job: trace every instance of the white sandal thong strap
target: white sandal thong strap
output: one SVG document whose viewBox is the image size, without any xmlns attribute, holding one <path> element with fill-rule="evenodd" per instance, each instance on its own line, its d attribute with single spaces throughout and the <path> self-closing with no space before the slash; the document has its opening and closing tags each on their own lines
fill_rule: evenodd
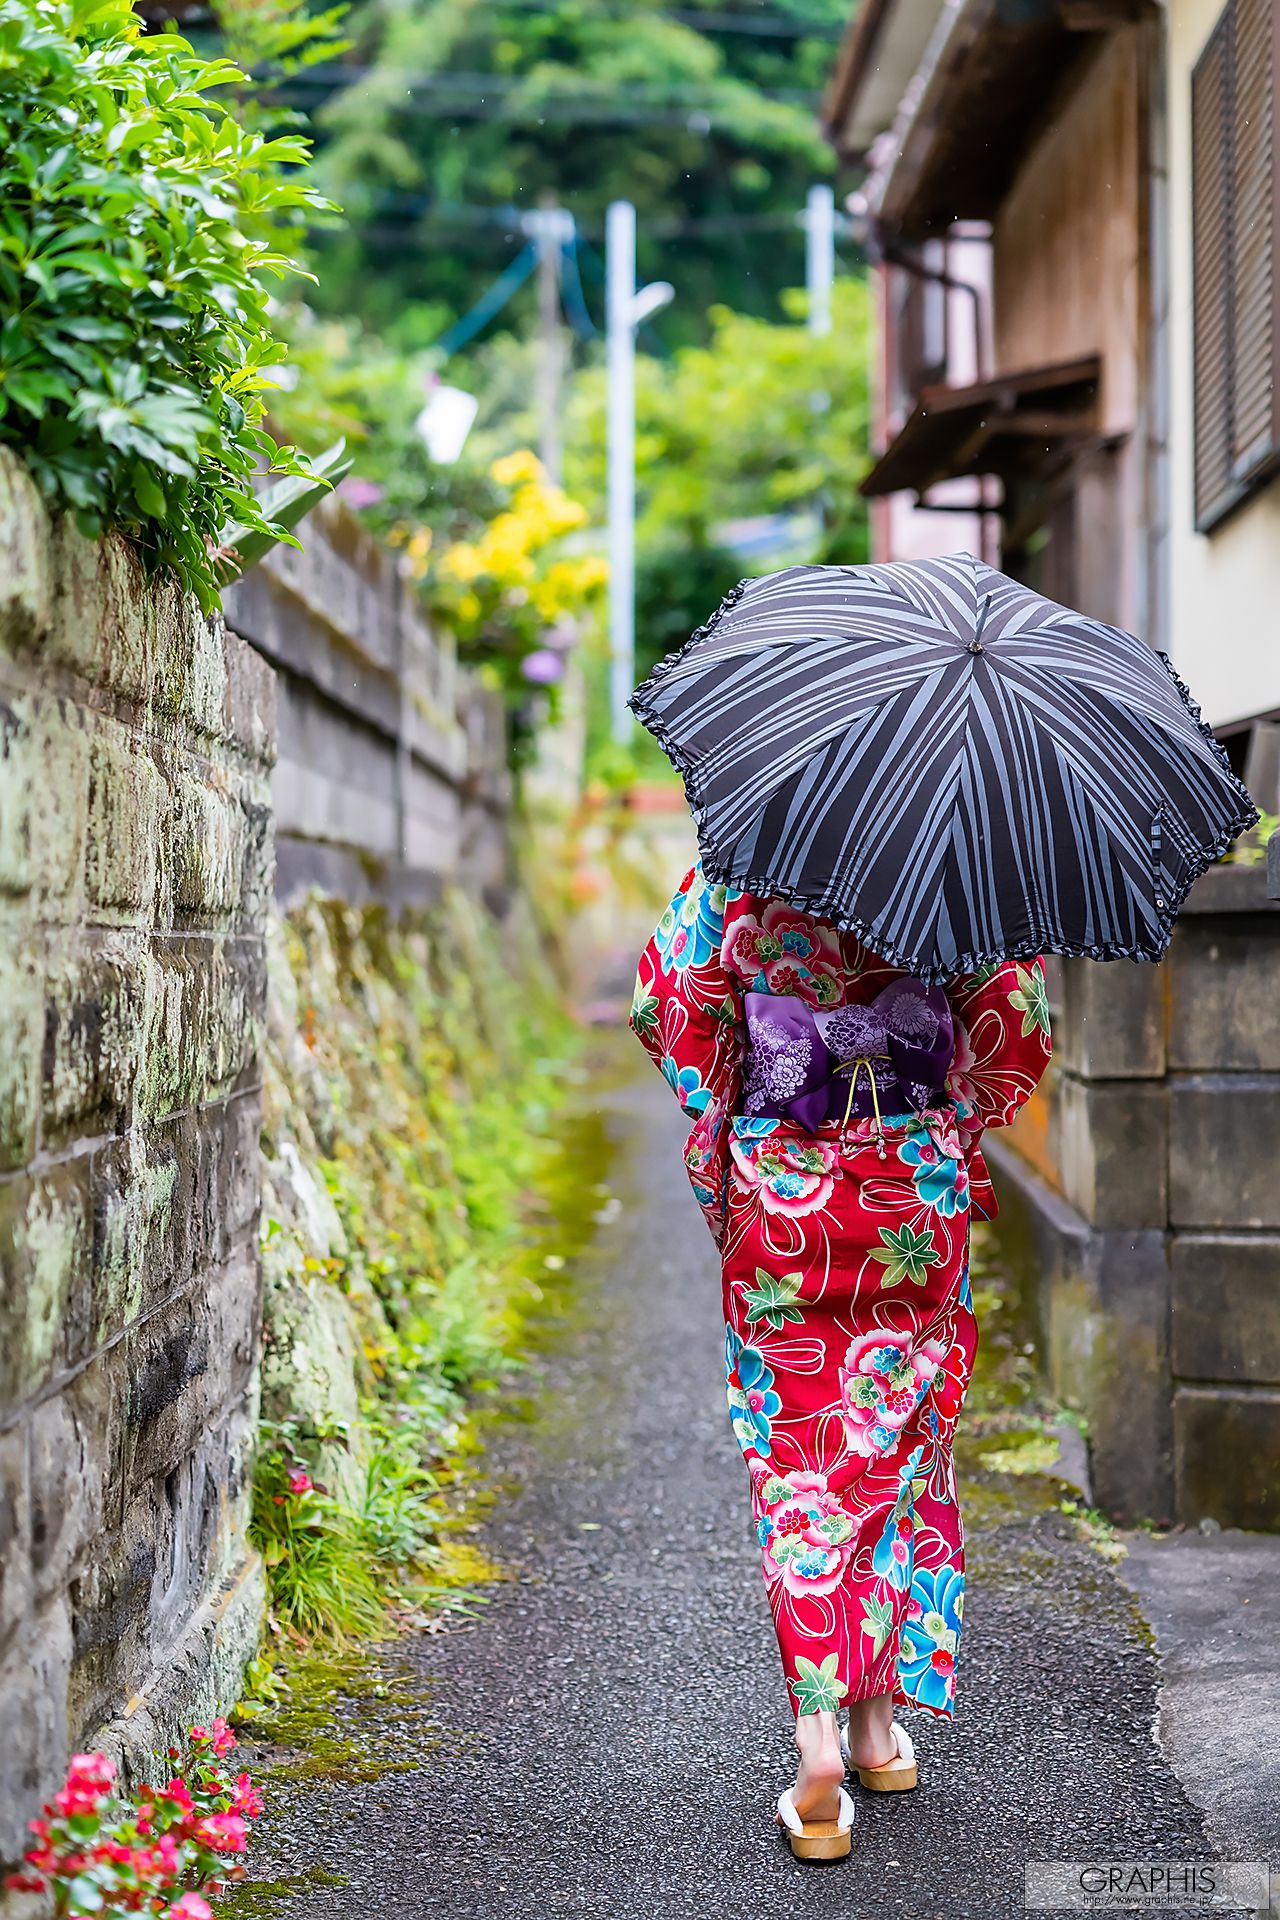
<svg viewBox="0 0 1280 1920">
<path fill-rule="evenodd" d="M 805 1826 L 794 1805 L 794 1787 L 785 1791 L 780 1797 L 777 1804 L 777 1814 L 784 1824 L 793 1834 L 803 1835 Z M 837 1826 L 842 1831 L 847 1831 L 853 1826 L 855 1815 L 855 1804 L 843 1786 L 838 1789 L 838 1803 Z"/>
</svg>

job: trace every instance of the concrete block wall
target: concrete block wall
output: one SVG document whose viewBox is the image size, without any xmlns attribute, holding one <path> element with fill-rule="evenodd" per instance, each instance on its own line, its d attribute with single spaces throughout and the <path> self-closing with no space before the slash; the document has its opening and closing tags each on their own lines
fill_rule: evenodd
<svg viewBox="0 0 1280 1920">
<path fill-rule="evenodd" d="M 259 1050 L 265 991 L 265 926 L 274 876 L 269 781 L 275 738 L 273 674 L 254 652 L 171 587 L 149 585 L 124 542 L 91 543 L 49 518 L 21 467 L 0 450 L 0 1704 L 0 1859 L 19 1853 L 25 1822 L 75 1746 L 101 1740 L 140 1759 L 188 1720 L 231 1702 L 256 1635 L 263 1586 L 246 1534 L 261 1314 L 257 1239 L 260 1109 Z"/>
<path fill-rule="evenodd" d="M 1280 903 L 1268 897 L 1264 868 L 1219 864 L 1193 888 L 1167 957 L 1159 967 L 1072 961 L 1054 964 L 1055 1063 L 1029 1125 L 994 1147 L 1005 1211 L 1001 1233 L 1037 1288 L 1052 1382 L 1087 1415 L 1099 1502 L 1119 1518 L 1280 1528 L 1280 1187 L 1275 1172 L 1280 1094 Z"/>
<path fill-rule="evenodd" d="M 402 561 L 374 541 L 341 498 L 324 500 L 301 528 L 302 549 L 279 546 L 223 597 L 228 620 L 277 670 L 279 750 L 272 791 L 277 833 L 280 898 L 291 906 L 313 887 L 355 903 L 381 901 L 394 906 L 432 904 L 447 883 L 461 883 L 497 904 L 509 885 L 508 825 L 512 799 L 504 699 L 458 667 L 451 639 L 432 625 Z"/>
</svg>

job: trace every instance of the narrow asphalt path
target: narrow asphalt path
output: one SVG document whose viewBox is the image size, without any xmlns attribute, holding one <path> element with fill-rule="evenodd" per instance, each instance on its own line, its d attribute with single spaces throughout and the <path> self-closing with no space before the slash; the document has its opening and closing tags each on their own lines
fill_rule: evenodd
<svg viewBox="0 0 1280 1920">
<path fill-rule="evenodd" d="M 505 1920 L 510 1916 L 584 1915 L 604 1920 L 768 1920 L 833 1915 L 992 1920 L 1020 1913 L 1026 1859 L 1211 1859 L 1214 1849 L 1153 1737 L 1157 1663 L 1133 1597 L 1060 1511 L 977 1502 L 958 1720 L 950 1730 L 914 1715 L 923 1786 L 912 1796 L 858 1795 L 853 1860 L 828 1869 L 801 1868 L 775 1836 L 770 1806 L 790 1774 L 790 1724 L 749 1527 L 746 1478 L 724 1414 L 716 1261 L 679 1167 L 681 1121 L 664 1086 L 642 1071 L 601 1095 L 597 1122 L 613 1143 L 609 1183 L 619 1202 L 579 1264 L 572 1314 L 549 1348 L 523 1419 L 499 1425 L 489 1462 L 503 1491 L 484 1530 L 484 1548 L 510 1571 L 473 1626 L 411 1641 L 395 1657 L 436 1730 L 425 1751 L 413 1716 L 362 1698 L 348 1712 L 387 1718 L 365 1733 L 407 1772 L 291 1788 L 256 1854 L 253 1873 L 282 1883 L 270 1910 L 288 1919 Z"/>
</svg>

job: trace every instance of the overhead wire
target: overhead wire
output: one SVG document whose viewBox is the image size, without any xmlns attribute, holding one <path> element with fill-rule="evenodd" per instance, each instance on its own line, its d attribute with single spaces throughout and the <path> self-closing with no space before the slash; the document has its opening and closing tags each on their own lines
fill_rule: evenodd
<svg viewBox="0 0 1280 1920">
<path fill-rule="evenodd" d="M 536 267 L 538 256 L 536 246 L 529 241 L 520 253 L 497 277 L 480 299 L 432 344 L 448 357 L 476 336 L 502 309 Z"/>
</svg>

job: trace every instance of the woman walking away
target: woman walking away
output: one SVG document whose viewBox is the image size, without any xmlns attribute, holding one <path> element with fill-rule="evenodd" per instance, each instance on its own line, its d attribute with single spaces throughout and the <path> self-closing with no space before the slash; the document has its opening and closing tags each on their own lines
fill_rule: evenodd
<svg viewBox="0 0 1280 1920">
<path fill-rule="evenodd" d="M 835 1711 L 848 1704 L 848 1762 L 865 1787 L 897 1791 L 917 1784 L 911 1740 L 891 1716 L 895 1703 L 950 1717 L 962 1616 L 963 1551 L 951 1445 L 977 1342 L 968 1278 L 969 1216 L 994 1210 L 980 1143 L 985 1128 L 1009 1122 L 1041 1077 L 1051 1049 L 1041 954 L 1159 960 L 1193 880 L 1259 815 L 1168 659 L 1133 637 L 1050 601 L 970 555 L 860 567 L 802 566 L 741 583 L 687 644 L 656 667 L 629 704 L 682 774 L 704 861 L 685 880 L 642 957 L 631 1022 L 693 1119 L 685 1161 L 722 1255 L 730 1420 L 749 1468 L 757 1536 L 796 1726 L 799 1778 L 778 1802 L 778 1820 L 800 1858 L 844 1856 L 854 1809 L 845 1790 Z"/>
<path fill-rule="evenodd" d="M 968 1280 L 969 1218 L 995 1210 L 980 1144 L 984 1129 L 1010 1121 L 1042 1076 L 1051 1046 L 1041 961 L 997 962 L 937 987 L 879 960 L 849 934 L 795 907 L 708 883 L 698 863 L 682 883 L 641 958 L 630 1022 L 693 1121 L 684 1156 L 695 1193 L 722 1253 L 726 1383 L 731 1423 L 749 1469 L 753 1518 L 796 1729 L 798 1779 L 778 1802 L 778 1821 L 798 1858 L 835 1859 L 849 1853 L 853 1805 L 842 1784 L 847 1765 L 868 1789 L 909 1790 L 918 1779 L 911 1741 L 892 1715 L 895 1704 L 950 1718 L 963 1608 L 963 1540 L 951 1438 L 971 1373 L 977 1336 Z M 849 1708 L 843 1742 L 835 1715 Z"/>
</svg>

